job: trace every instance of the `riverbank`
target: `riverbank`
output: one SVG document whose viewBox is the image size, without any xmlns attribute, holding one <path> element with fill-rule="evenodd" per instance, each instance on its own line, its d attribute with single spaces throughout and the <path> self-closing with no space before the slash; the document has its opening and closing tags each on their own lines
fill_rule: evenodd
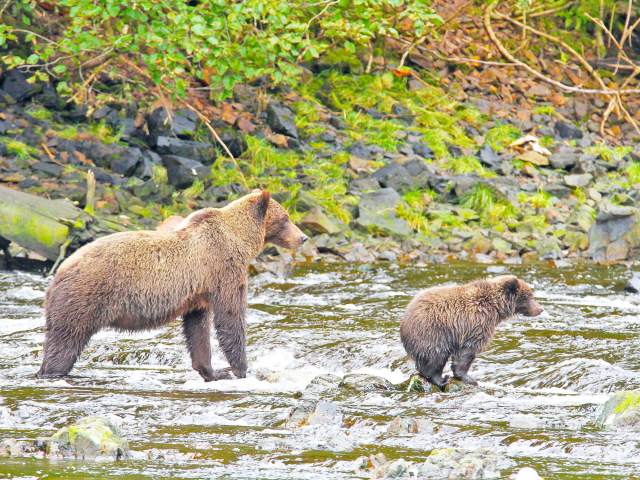
<svg viewBox="0 0 640 480">
<path fill-rule="evenodd" d="M 0 185 L 49 198 L 65 198 L 86 209 L 87 171 L 96 174 L 96 188 L 92 214 L 117 229 L 154 228 L 164 217 L 210 206 L 219 206 L 253 188 L 268 188 L 289 210 L 293 219 L 313 238 L 296 258 L 307 261 L 324 260 L 414 262 L 453 259 L 514 263 L 547 260 L 633 261 L 640 242 L 640 222 L 636 205 L 640 192 L 640 145 L 609 145 L 596 134 L 564 120 L 552 107 L 539 105 L 529 119 L 499 118 L 484 109 L 486 102 L 455 101 L 438 86 L 413 77 L 398 77 L 389 72 L 367 75 L 326 70 L 309 76 L 299 89 L 266 92 L 260 87 L 238 87 L 232 101 L 222 102 L 208 118 L 235 160 L 229 158 L 194 111 L 109 103 L 98 108 L 67 103 L 48 85 L 30 84 L 19 71 L 5 72 L 0 78 L 2 109 L 0 116 Z M 30 255 L 14 244 L 9 249 L 16 256 Z M 285 259 L 289 252 L 268 251 Z"/>
</svg>

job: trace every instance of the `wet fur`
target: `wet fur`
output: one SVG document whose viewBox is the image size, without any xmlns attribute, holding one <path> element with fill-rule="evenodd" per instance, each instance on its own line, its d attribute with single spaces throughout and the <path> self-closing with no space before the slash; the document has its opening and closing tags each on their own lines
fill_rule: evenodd
<svg viewBox="0 0 640 480">
<path fill-rule="evenodd" d="M 46 332 L 43 362 L 37 376 L 44 377 L 67 375 L 92 335 L 104 328 L 132 331 L 155 329 L 182 316 L 184 333 L 194 369 L 207 381 L 230 377 L 229 370 L 237 377 L 245 377 L 247 372 L 246 347 L 247 271 L 250 261 L 258 255 L 268 241 L 287 248 L 295 248 L 307 238 L 290 222 L 286 211 L 265 192 L 254 192 L 220 209 L 207 208 L 195 212 L 184 219 L 158 231 L 142 231 L 118 233 L 99 239 L 81 248 L 62 263 L 47 291 L 45 300 Z M 230 368 L 214 371 L 211 366 L 210 332 L 212 322 Z"/>
<path fill-rule="evenodd" d="M 538 303 L 534 300 L 532 291 L 528 285 L 514 276 L 503 276 L 488 280 L 481 280 L 458 286 L 429 288 L 421 292 L 411 301 L 401 321 L 400 331 L 402 342 L 406 351 L 414 360 L 421 375 L 442 389 L 449 378 L 442 376 L 442 371 L 448 359 L 452 357 L 452 369 L 455 377 L 466 383 L 473 384 L 478 383 L 467 374 L 471 364 L 477 354 L 484 350 L 491 340 L 499 323 L 519 313 L 530 316 L 538 315 L 542 310 Z"/>
</svg>

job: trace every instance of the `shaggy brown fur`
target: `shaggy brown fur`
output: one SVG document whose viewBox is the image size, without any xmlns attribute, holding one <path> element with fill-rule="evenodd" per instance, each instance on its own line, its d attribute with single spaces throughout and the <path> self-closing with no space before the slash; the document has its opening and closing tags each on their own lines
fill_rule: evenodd
<svg viewBox="0 0 640 480">
<path fill-rule="evenodd" d="M 499 323 L 517 314 L 528 316 L 538 316 L 544 309 L 535 301 L 531 288 L 523 281 L 514 276 L 507 275 L 487 280 L 476 281 L 460 286 L 429 288 L 419 293 L 408 306 L 401 322 L 400 330 L 402 342 L 407 352 L 414 360 L 419 373 L 432 383 L 443 389 L 446 384 L 449 376 L 442 377 L 442 371 L 448 359 L 452 356 L 452 370 L 455 377 L 469 384 L 478 384 L 467 372 L 477 353 L 481 352 L 490 342 Z"/>
<path fill-rule="evenodd" d="M 62 263 L 46 293 L 46 334 L 43 362 L 38 375 L 42 377 L 67 375 L 92 335 L 104 328 L 132 331 L 156 328 L 182 316 L 184 332 L 194 367 L 206 381 L 229 377 L 229 369 L 237 377 L 245 377 L 247 368 L 245 345 L 248 264 L 268 242 L 287 248 L 296 248 L 307 238 L 289 219 L 286 211 L 265 192 L 254 192 L 220 209 L 207 208 L 194 212 L 181 222 L 163 231 L 138 231 L 112 234 L 82 247 Z M 227 369 L 213 370 L 211 364 L 210 331 L 212 320 L 222 349 L 230 365 Z"/>
</svg>

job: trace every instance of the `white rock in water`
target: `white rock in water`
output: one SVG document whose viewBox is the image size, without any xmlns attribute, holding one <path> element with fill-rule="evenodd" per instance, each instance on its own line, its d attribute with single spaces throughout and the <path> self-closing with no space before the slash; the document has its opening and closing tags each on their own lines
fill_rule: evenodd
<svg viewBox="0 0 640 480">
<path fill-rule="evenodd" d="M 543 480 L 534 469 L 530 467 L 524 467 L 518 471 L 515 475 L 511 477 L 514 480 Z"/>
</svg>

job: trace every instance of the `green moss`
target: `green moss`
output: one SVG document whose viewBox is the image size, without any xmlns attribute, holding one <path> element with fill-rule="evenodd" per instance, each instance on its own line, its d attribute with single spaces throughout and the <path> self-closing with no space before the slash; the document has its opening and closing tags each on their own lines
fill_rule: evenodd
<svg viewBox="0 0 640 480">
<path fill-rule="evenodd" d="M 196 179 L 191 186 L 187 188 L 181 192 L 183 199 L 188 200 L 198 198 L 204 191 L 204 184 L 201 179 Z"/>
<path fill-rule="evenodd" d="M 518 201 L 523 204 L 527 204 L 531 205 L 534 209 L 543 209 L 547 208 L 551 206 L 553 202 L 553 197 L 548 193 L 540 190 L 534 194 L 528 194 L 524 192 L 520 192 L 518 195 Z"/>
<path fill-rule="evenodd" d="M 460 203 L 463 207 L 468 208 L 476 212 L 483 223 L 494 228 L 498 231 L 504 231 L 505 226 L 511 226 L 515 224 L 518 211 L 507 199 L 498 194 L 493 188 L 486 184 L 480 183 L 476 183 L 470 191 L 463 196 Z"/>
<path fill-rule="evenodd" d="M 37 107 L 33 106 L 25 111 L 32 117 L 39 120 L 47 121 L 52 119 L 53 113 L 49 110 L 43 107 Z"/>
<path fill-rule="evenodd" d="M 555 108 L 551 105 L 541 105 L 534 108 L 533 110 L 533 114 L 555 116 L 556 112 Z"/>
<path fill-rule="evenodd" d="M 640 183 L 640 162 L 632 162 L 625 170 L 626 177 L 630 185 L 634 185 Z"/>
<path fill-rule="evenodd" d="M 429 222 L 425 215 L 422 213 L 421 209 L 417 209 L 403 203 L 400 203 L 396 210 L 398 217 L 404 219 L 414 231 L 424 234 L 430 233 Z"/>
<path fill-rule="evenodd" d="M 399 142 L 397 136 L 397 134 L 403 127 L 394 121 L 377 119 L 361 112 L 350 112 L 345 115 L 345 120 L 349 130 L 348 134 L 352 139 L 366 142 L 366 143 L 379 146 L 387 151 L 396 151 Z"/>
<path fill-rule="evenodd" d="M 37 149 L 15 139 L 6 137 L 0 137 L 0 142 L 4 143 L 6 147 L 9 154 L 23 160 L 29 159 L 33 156 L 37 156 L 39 152 Z"/>
<path fill-rule="evenodd" d="M 410 208 L 417 210 L 423 211 L 428 204 L 434 199 L 436 194 L 433 190 L 429 189 L 418 189 L 406 192 L 403 196 L 404 200 Z"/>
<path fill-rule="evenodd" d="M 602 159 L 607 162 L 618 162 L 620 161 L 633 150 L 632 147 L 627 146 L 623 146 L 611 147 L 604 144 L 600 144 L 594 146 L 587 149 L 587 152 L 600 157 Z"/>
<path fill-rule="evenodd" d="M 80 132 L 76 126 L 67 126 L 61 130 L 57 131 L 56 132 L 57 135 L 62 138 L 68 140 L 75 140 Z"/>
<path fill-rule="evenodd" d="M 470 155 L 463 156 L 446 159 L 444 163 L 445 167 L 454 173 L 459 174 L 465 174 L 474 173 L 484 177 L 492 177 L 496 175 L 493 172 L 486 170 L 481 164 L 477 157 Z"/>
<path fill-rule="evenodd" d="M 512 125 L 504 124 L 492 128 L 488 130 L 485 136 L 485 143 L 489 145 L 497 152 L 503 151 L 508 145 L 522 136 L 522 133 L 520 129 Z"/>
<path fill-rule="evenodd" d="M 619 414 L 631 409 L 640 408 L 640 392 L 625 392 L 624 396 L 620 400 L 613 410 L 613 413 Z"/>
</svg>

